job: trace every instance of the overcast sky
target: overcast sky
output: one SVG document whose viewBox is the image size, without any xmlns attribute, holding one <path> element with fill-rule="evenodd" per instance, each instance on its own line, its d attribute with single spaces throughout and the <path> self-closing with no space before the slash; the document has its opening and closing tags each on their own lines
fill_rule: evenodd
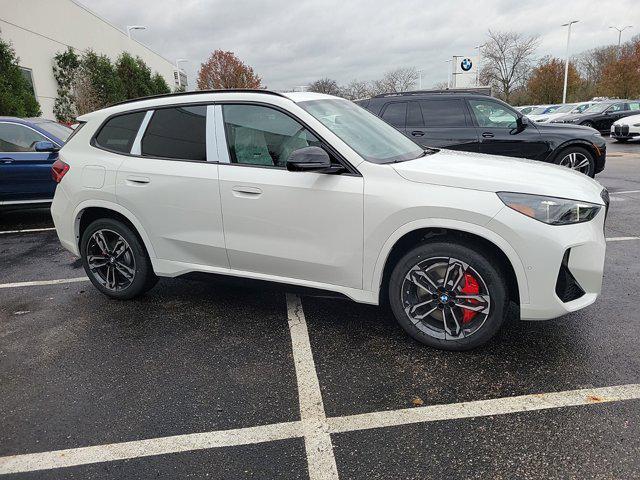
<svg viewBox="0 0 640 480">
<path fill-rule="evenodd" d="M 196 71 L 214 49 L 230 50 L 255 69 L 267 87 L 278 90 L 306 84 L 321 77 L 331 77 L 344 84 L 352 79 L 370 80 L 378 78 L 387 70 L 407 66 L 423 67 L 423 87 L 447 80 L 447 59 L 454 55 L 473 55 L 473 47 L 485 41 L 487 30 L 516 30 L 540 36 L 539 57 L 549 54 L 563 57 L 566 44 L 566 28 L 560 25 L 573 18 L 581 21 L 573 27 L 571 49 L 573 53 L 617 42 L 617 32 L 609 29 L 610 25 L 635 25 L 623 33 L 623 41 L 640 32 L 640 0 L 534 0 L 412 0 L 400 1 L 378 0 L 299 0 L 295 1 L 205 0 L 80 0 L 80 2 L 124 30 L 127 25 L 140 24 L 148 26 L 148 30 L 133 32 L 134 37 L 169 59 L 186 58 L 191 62 L 185 65 L 191 90 L 195 86 Z"/>
</svg>

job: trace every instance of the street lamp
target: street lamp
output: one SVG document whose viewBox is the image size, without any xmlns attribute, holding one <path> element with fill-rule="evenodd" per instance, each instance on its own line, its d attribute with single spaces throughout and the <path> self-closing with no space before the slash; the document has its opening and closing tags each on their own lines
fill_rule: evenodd
<svg viewBox="0 0 640 480">
<path fill-rule="evenodd" d="M 422 90 L 422 72 L 426 69 L 422 68 L 417 70 L 419 74 L 419 90 Z"/>
<path fill-rule="evenodd" d="M 618 31 L 618 41 L 617 45 L 618 49 L 619 50 L 621 42 L 621 33 L 628 28 L 632 28 L 632 25 L 628 25 L 622 28 L 611 26 L 608 28 Z"/>
<path fill-rule="evenodd" d="M 447 88 L 449 89 L 451 88 L 452 72 L 452 66 L 453 58 L 450 59 L 445 61 L 445 63 L 450 63 L 450 65 L 448 69 L 448 79 Z"/>
<path fill-rule="evenodd" d="M 580 22 L 578 20 L 574 20 L 569 22 L 562 25 L 563 27 L 566 26 L 568 27 L 567 38 L 566 55 L 565 66 L 564 81 L 563 92 L 562 103 L 566 103 L 566 98 L 568 77 L 569 55 L 571 28 L 572 24 Z"/>
<path fill-rule="evenodd" d="M 476 86 L 480 86 L 479 77 L 481 61 L 481 48 L 485 47 L 487 43 L 473 47 L 478 50 L 477 60 L 476 71 Z"/>
<path fill-rule="evenodd" d="M 134 30 L 146 30 L 147 28 L 147 26 L 139 25 L 132 25 L 126 27 L 127 29 L 127 33 L 129 38 L 131 39 L 131 31 Z"/>
<path fill-rule="evenodd" d="M 182 87 L 181 82 L 180 70 L 179 63 L 184 62 L 188 62 L 188 60 L 186 59 L 177 59 L 175 64 L 176 68 L 177 77 L 178 83 L 178 89 L 180 89 Z"/>
</svg>

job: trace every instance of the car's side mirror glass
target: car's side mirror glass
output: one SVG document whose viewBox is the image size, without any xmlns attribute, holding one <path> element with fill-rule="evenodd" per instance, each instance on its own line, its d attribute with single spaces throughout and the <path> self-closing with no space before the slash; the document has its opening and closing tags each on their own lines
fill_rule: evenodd
<svg viewBox="0 0 640 480">
<path fill-rule="evenodd" d="M 287 171 L 313 171 L 320 172 L 331 168 L 331 161 L 329 155 L 324 149 L 314 146 L 309 147 L 304 147 L 293 151 L 290 155 L 286 162 Z"/>
<path fill-rule="evenodd" d="M 35 151 L 40 152 L 56 152 L 60 149 L 53 142 L 49 141 L 37 141 L 39 142 L 35 142 L 34 147 Z"/>
</svg>

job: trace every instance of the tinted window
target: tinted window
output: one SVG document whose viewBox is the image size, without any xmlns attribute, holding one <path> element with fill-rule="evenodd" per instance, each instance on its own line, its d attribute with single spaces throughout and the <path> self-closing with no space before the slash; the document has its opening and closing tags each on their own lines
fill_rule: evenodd
<svg viewBox="0 0 640 480">
<path fill-rule="evenodd" d="M 468 100 L 473 113 L 479 126 L 484 127 L 509 128 L 515 128 L 517 125 L 517 118 L 516 114 L 502 104 L 488 100 Z"/>
<path fill-rule="evenodd" d="M 38 127 L 50 134 L 58 138 L 64 142 L 66 142 L 74 130 L 64 125 L 58 123 L 52 122 L 42 122 L 37 124 Z"/>
<path fill-rule="evenodd" d="M 424 124 L 422 112 L 420 106 L 418 102 L 408 102 L 407 113 L 407 119 L 406 123 L 408 128 L 423 128 Z"/>
<path fill-rule="evenodd" d="M 122 153 L 129 153 L 133 144 L 136 135 L 143 118 L 146 112 L 134 112 L 136 113 L 127 114 L 114 117 L 107 121 L 96 137 L 96 142 L 99 146 Z"/>
<path fill-rule="evenodd" d="M 616 112 L 626 110 L 626 105 L 623 103 L 619 103 L 613 105 L 606 110 L 608 112 Z"/>
<path fill-rule="evenodd" d="M 42 141 L 48 141 L 48 139 L 34 130 L 22 125 L 11 123 L 0 123 L 0 152 L 26 152 L 35 151 L 34 146 L 35 142 Z"/>
<path fill-rule="evenodd" d="M 179 159 L 202 161 L 206 161 L 206 106 L 183 106 L 155 110 L 142 139 L 141 149 L 142 155 Z"/>
<path fill-rule="evenodd" d="M 285 167 L 287 159 L 294 150 L 310 146 L 321 146 L 319 140 L 299 123 L 289 116 L 277 110 L 267 107 L 251 105 L 223 105 L 223 113 L 226 137 L 232 163 L 278 167 Z"/>
<path fill-rule="evenodd" d="M 392 125 L 399 128 L 405 128 L 405 123 L 407 108 L 406 102 L 400 102 L 398 103 L 391 103 L 387 104 L 382 115 L 382 119 L 386 121 Z"/>
<path fill-rule="evenodd" d="M 640 110 L 640 102 L 630 102 L 629 105 L 629 109 L 633 111 L 637 111 Z"/>
<path fill-rule="evenodd" d="M 462 100 L 452 99 L 446 100 L 429 100 L 421 101 L 422 111 L 426 127 L 462 127 L 466 126 L 466 120 Z"/>
</svg>

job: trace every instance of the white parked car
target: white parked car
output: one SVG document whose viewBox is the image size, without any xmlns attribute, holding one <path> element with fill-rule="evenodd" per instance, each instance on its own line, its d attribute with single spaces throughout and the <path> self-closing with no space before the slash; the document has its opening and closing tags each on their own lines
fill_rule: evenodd
<svg viewBox="0 0 640 480">
<path fill-rule="evenodd" d="M 619 142 L 625 142 L 629 140 L 640 139 L 640 114 L 621 118 L 613 123 L 611 127 L 610 136 Z"/>
<path fill-rule="evenodd" d="M 565 115 L 579 114 L 591 106 L 598 102 L 589 101 L 591 102 L 583 102 L 567 104 L 562 105 L 556 109 L 548 113 L 532 114 L 526 115 L 532 120 L 538 123 L 549 123 L 552 121 Z"/>
<path fill-rule="evenodd" d="M 600 292 L 605 253 L 604 224 L 608 202 L 606 190 L 594 180 L 569 169 L 533 161 L 443 150 L 425 150 L 377 117 L 347 100 L 315 93 L 278 94 L 265 91 L 226 91 L 171 95 L 128 102 L 79 117 L 81 125 L 61 151 L 52 173 L 59 182 L 51 209 L 59 239 L 68 250 L 81 257 L 88 276 L 97 289 L 115 299 L 130 299 L 150 289 L 159 277 L 174 277 L 197 271 L 265 280 L 336 292 L 361 303 L 377 304 L 387 299 L 400 325 L 414 338 L 431 346 L 459 350 L 475 347 L 489 340 L 503 324 L 510 300 L 519 303 L 521 318 L 531 320 L 550 319 L 592 304 Z"/>
</svg>

